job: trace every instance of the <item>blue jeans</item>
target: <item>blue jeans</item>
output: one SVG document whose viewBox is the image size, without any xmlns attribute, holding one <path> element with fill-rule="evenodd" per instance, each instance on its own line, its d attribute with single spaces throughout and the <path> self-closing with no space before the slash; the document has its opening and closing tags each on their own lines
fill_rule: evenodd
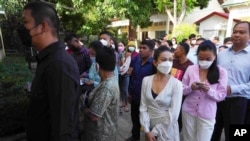
<svg viewBox="0 0 250 141">
<path fill-rule="evenodd" d="M 120 92 L 121 96 L 120 94 L 121 101 L 125 103 L 126 106 L 128 103 L 128 92 L 129 82 L 130 78 L 128 74 L 127 76 L 126 74 L 124 75 L 120 75 L 119 78 L 120 84 L 119 82 L 120 86 L 120 90 L 121 94 Z"/>
</svg>

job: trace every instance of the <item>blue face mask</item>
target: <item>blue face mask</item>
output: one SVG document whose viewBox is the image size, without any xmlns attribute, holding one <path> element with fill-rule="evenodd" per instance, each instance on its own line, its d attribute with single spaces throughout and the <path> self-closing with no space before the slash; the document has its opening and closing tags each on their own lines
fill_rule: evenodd
<svg viewBox="0 0 250 141">
<path fill-rule="evenodd" d="M 92 62 L 96 62 L 96 57 L 90 57 L 92 61 Z"/>
</svg>

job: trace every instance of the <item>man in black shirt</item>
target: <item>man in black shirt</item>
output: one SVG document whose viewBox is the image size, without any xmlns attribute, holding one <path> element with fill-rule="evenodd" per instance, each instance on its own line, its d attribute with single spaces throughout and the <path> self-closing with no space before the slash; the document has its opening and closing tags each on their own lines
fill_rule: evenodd
<svg viewBox="0 0 250 141">
<path fill-rule="evenodd" d="M 77 125 L 78 121 L 78 104 L 80 91 L 79 78 L 79 73 L 77 65 L 72 56 L 66 52 L 64 43 L 58 40 L 59 20 L 56 12 L 54 8 L 46 3 L 40 2 L 35 2 L 25 5 L 22 18 L 24 25 L 23 31 L 19 33 L 20 36 L 24 36 L 27 38 L 22 41 L 27 44 L 32 44 L 39 53 L 37 56 L 37 61 L 38 63 L 36 73 L 32 83 L 31 94 L 31 103 L 28 111 L 27 124 L 27 141 L 78 141 L 78 135 Z"/>
</svg>

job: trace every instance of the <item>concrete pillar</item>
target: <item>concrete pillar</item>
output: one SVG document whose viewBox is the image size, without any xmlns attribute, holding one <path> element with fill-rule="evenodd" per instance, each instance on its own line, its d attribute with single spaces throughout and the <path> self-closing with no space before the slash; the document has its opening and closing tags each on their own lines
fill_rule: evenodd
<svg viewBox="0 0 250 141">
<path fill-rule="evenodd" d="M 231 37 L 233 25 L 233 21 L 234 15 L 233 11 L 228 10 L 231 12 L 229 12 L 229 16 L 227 26 L 226 33 L 226 37 Z"/>
</svg>

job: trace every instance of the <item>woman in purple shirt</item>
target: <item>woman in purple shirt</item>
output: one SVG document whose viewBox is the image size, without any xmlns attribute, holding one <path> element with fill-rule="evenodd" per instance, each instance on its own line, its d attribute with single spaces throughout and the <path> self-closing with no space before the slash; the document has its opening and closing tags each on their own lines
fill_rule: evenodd
<svg viewBox="0 0 250 141">
<path fill-rule="evenodd" d="M 198 63 L 197 65 L 189 66 L 184 75 L 182 80 L 184 89 L 184 95 L 186 95 L 182 108 L 182 119 L 183 125 L 182 136 L 182 140 L 189 141 L 210 141 L 213 131 L 215 122 L 215 118 L 217 107 L 216 103 L 225 99 L 226 93 L 227 83 L 228 79 L 227 74 L 225 69 L 217 65 L 216 56 L 216 47 L 211 41 L 207 40 L 200 44 L 197 51 Z"/>
</svg>

